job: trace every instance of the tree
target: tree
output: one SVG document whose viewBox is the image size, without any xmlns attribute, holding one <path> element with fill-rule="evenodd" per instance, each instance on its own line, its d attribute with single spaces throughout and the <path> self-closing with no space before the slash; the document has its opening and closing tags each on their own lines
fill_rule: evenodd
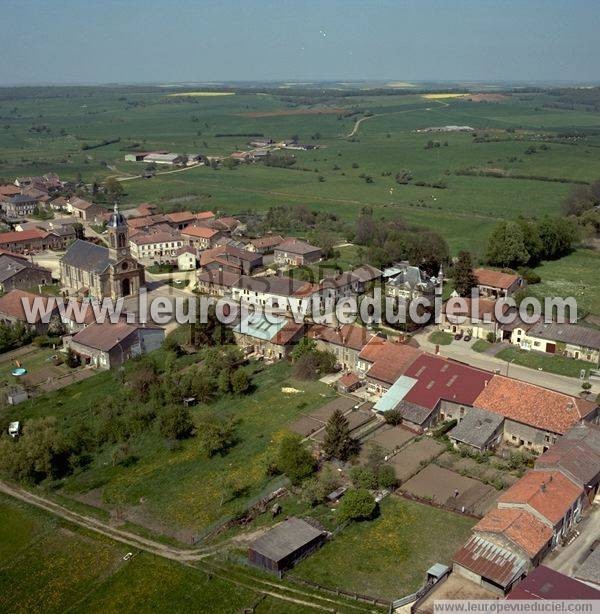
<svg viewBox="0 0 600 614">
<path fill-rule="evenodd" d="M 240 395 L 245 393 L 249 390 L 250 386 L 250 379 L 246 371 L 241 368 L 237 368 L 233 373 L 230 378 L 232 391 L 236 394 Z"/>
<path fill-rule="evenodd" d="M 577 238 L 577 230 L 573 222 L 560 218 L 545 217 L 538 225 L 540 241 L 543 247 L 541 256 L 545 259 L 556 259 L 568 254 Z"/>
<path fill-rule="evenodd" d="M 160 418 L 160 431 L 163 436 L 169 439 L 184 439 L 191 436 L 194 426 L 190 412 L 188 408 L 184 406 L 172 405 L 163 412 Z"/>
<path fill-rule="evenodd" d="M 528 263 L 530 255 L 526 248 L 524 235 L 521 226 L 515 222 L 501 222 L 494 229 L 488 241 L 487 250 L 487 260 L 489 264 L 508 268 L 512 267 L 514 268 Z"/>
<path fill-rule="evenodd" d="M 293 485 L 297 485 L 314 473 L 317 465 L 316 460 L 304 445 L 300 436 L 295 434 L 287 434 L 280 441 L 276 460 L 277 468 L 289 478 Z"/>
<path fill-rule="evenodd" d="M 469 297 L 471 293 L 471 289 L 477 286 L 477 279 L 473 273 L 472 258 L 470 252 L 466 251 L 459 252 L 457 261 L 454 267 L 454 287 L 459 296 L 464 297 Z"/>
<path fill-rule="evenodd" d="M 339 409 L 332 414 L 327 422 L 325 429 L 325 436 L 323 444 L 323 449 L 326 455 L 344 461 L 358 452 L 358 442 L 350 436 L 349 421 Z"/>
<path fill-rule="evenodd" d="M 348 491 L 341 500 L 339 508 L 339 517 L 342 522 L 350 520 L 355 521 L 368 520 L 374 517 L 377 509 L 377 504 L 373 496 L 365 489 L 360 488 L 355 490 Z"/>
<path fill-rule="evenodd" d="M 119 202 L 124 194 L 124 190 L 121 184 L 117 179 L 113 178 L 108 178 L 105 182 L 105 189 L 107 196 L 111 202 Z"/>
<path fill-rule="evenodd" d="M 209 458 L 219 454 L 223 455 L 235 442 L 235 423 L 231 420 L 222 419 L 213 415 L 207 415 L 202 420 L 198 426 L 198 433 L 197 438 L 204 453 Z"/>
<path fill-rule="evenodd" d="M 316 349 L 316 343 L 314 340 L 307 337 L 303 337 L 295 347 L 291 353 L 292 360 L 296 361 L 306 354 L 314 352 Z"/>
</svg>

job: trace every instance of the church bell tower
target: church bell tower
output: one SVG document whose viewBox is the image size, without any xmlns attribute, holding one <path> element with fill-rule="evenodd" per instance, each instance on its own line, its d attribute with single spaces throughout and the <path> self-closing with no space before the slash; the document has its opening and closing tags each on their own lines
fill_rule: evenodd
<svg viewBox="0 0 600 614">
<path fill-rule="evenodd" d="M 129 255 L 128 227 L 124 216 L 119 212 L 118 205 L 115 203 L 113 212 L 107 225 L 107 229 L 109 242 L 109 256 L 112 261 L 117 261 Z"/>
</svg>

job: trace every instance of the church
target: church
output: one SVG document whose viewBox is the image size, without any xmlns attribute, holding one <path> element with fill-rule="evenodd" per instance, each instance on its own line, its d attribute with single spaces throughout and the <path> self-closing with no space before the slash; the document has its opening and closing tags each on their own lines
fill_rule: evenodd
<svg viewBox="0 0 600 614">
<path fill-rule="evenodd" d="M 82 240 L 76 240 L 67 250 L 60 262 L 60 272 L 62 285 L 69 295 L 97 299 L 108 298 L 117 299 L 121 297 L 138 294 L 140 289 L 145 283 L 144 267 L 131 257 L 129 249 L 128 230 L 126 221 L 116 205 L 107 225 L 109 248 Z"/>
</svg>

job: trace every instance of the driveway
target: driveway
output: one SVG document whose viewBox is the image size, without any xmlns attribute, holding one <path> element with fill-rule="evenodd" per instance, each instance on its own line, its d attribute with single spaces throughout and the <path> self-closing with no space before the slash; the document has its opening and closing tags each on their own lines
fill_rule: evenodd
<svg viewBox="0 0 600 614">
<path fill-rule="evenodd" d="M 453 342 L 449 345 L 439 345 L 439 355 L 459 361 L 481 369 L 509 376 L 513 378 L 572 395 L 577 396 L 581 393 L 581 384 L 578 379 L 536 370 L 510 363 L 485 353 L 478 353 L 472 350 L 469 343 L 460 340 Z M 427 327 L 412 336 L 425 351 L 435 353 L 436 345 L 426 339 L 436 328 L 432 327 Z M 594 384 L 591 391 L 593 395 L 600 393 L 600 385 Z"/>
</svg>

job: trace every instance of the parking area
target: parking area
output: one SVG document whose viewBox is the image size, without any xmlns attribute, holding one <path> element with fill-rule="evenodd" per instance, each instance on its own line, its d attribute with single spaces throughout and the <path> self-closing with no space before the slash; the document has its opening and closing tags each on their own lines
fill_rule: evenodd
<svg viewBox="0 0 600 614">
<path fill-rule="evenodd" d="M 438 466 L 431 463 L 399 487 L 402 492 L 417 499 L 431 502 L 445 507 L 479 516 L 483 516 L 494 504 L 500 493 L 494 488 L 479 481 Z"/>
</svg>

